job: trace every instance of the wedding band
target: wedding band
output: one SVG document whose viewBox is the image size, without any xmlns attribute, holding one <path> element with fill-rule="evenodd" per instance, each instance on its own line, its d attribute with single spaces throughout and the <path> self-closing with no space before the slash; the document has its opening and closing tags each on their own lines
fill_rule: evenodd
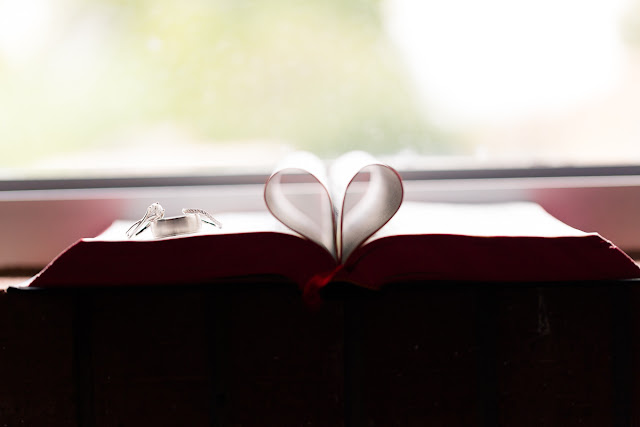
<svg viewBox="0 0 640 427">
<path fill-rule="evenodd" d="M 203 222 L 222 228 L 222 224 L 210 214 L 206 211 L 201 209 L 183 209 L 184 216 L 175 217 L 160 219 L 151 223 L 151 229 L 155 238 L 161 238 L 185 234 L 195 233 L 199 231 Z M 208 219 L 201 218 L 201 215 Z"/>
<path fill-rule="evenodd" d="M 161 238 L 185 234 L 197 233 L 201 228 L 201 221 L 197 215 L 186 215 L 184 216 L 180 216 L 160 219 L 151 223 L 151 229 L 152 233 L 155 238 Z"/>
</svg>

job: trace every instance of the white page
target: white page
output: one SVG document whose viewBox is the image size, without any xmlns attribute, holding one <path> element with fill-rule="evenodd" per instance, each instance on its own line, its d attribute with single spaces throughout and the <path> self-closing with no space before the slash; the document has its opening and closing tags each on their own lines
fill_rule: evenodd
<svg viewBox="0 0 640 427">
<path fill-rule="evenodd" d="M 323 163 L 315 156 L 309 153 L 301 152 L 288 157 L 280 164 L 265 186 L 265 200 L 269 209 L 275 217 L 294 230 L 327 248 L 338 261 L 344 260 L 354 249 L 388 221 L 395 213 L 402 202 L 403 192 L 401 179 L 393 169 L 376 161 L 371 155 L 363 152 L 350 152 L 338 158 L 330 168 L 328 178 Z M 295 194 L 296 184 L 286 178 L 306 176 L 308 182 L 314 184 L 315 190 L 310 192 Z"/>
<path fill-rule="evenodd" d="M 435 234 L 447 234 L 491 237 L 496 236 L 554 237 L 573 236 L 583 236 L 589 234 L 571 227 L 556 219 L 537 204 L 528 202 L 499 203 L 491 204 L 458 204 L 405 202 L 394 217 L 381 229 L 368 240 L 372 240 L 395 235 Z"/>
<path fill-rule="evenodd" d="M 396 212 L 402 203 L 403 189 L 400 177 L 392 168 L 380 163 L 373 157 L 367 153 L 361 152 L 351 152 L 337 159 L 331 167 L 329 172 L 331 195 L 335 204 L 340 206 L 339 213 L 336 221 L 337 227 L 337 238 L 338 258 L 343 261 L 364 241 L 386 223 Z"/>
<path fill-rule="evenodd" d="M 336 242 L 336 226 L 335 220 L 337 216 L 336 207 L 332 204 L 329 193 L 326 170 L 321 160 L 311 153 L 305 152 L 299 152 L 286 157 L 278 166 L 265 185 L 265 202 L 270 212 L 285 225 L 309 239 L 324 247 L 337 259 Z M 296 183 L 295 179 L 304 181 Z"/>
</svg>

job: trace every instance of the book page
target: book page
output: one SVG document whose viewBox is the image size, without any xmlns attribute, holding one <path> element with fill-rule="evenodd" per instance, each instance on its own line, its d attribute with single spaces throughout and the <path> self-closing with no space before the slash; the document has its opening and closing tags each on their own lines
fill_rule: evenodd
<svg viewBox="0 0 640 427">
<path fill-rule="evenodd" d="M 406 202 L 389 222 L 355 251 L 345 263 L 341 279 L 350 281 L 372 289 L 378 289 L 393 282 L 426 281 L 455 281 L 484 283 L 503 282 L 551 282 L 608 280 L 640 277 L 638 265 L 611 242 L 596 233 L 584 232 L 562 223 L 536 204 L 524 202 L 486 204 L 455 204 Z"/>
<path fill-rule="evenodd" d="M 280 163 L 265 185 L 264 196 L 267 207 L 272 215 L 288 227 L 325 248 L 337 259 L 336 242 L 336 227 L 337 207 L 333 205 L 329 193 L 328 181 L 324 165 L 320 159 L 308 152 L 298 152 L 287 157 Z"/>
<path fill-rule="evenodd" d="M 239 212 L 237 213 L 224 213 L 216 214 L 215 217 L 223 224 L 223 228 L 217 228 L 209 224 L 203 223 L 199 232 L 167 237 L 163 239 L 188 238 L 194 236 L 211 234 L 216 235 L 242 234 L 264 232 L 275 232 L 300 236 L 299 234 L 285 226 L 267 212 Z M 118 220 L 98 236 L 86 240 L 101 241 L 148 241 L 161 240 L 154 237 L 150 229 L 148 229 L 130 239 L 126 235 L 126 231 L 131 225 L 133 221 Z"/>
<path fill-rule="evenodd" d="M 436 234 L 444 234 L 491 237 L 496 236 L 550 237 L 573 236 L 583 236 L 589 234 L 571 227 L 553 217 L 537 204 L 528 202 L 499 203 L 491 204 L 460 204 L 405 202 L 394 217 L 380 230 L 372 236 L 370 240 L 397 235 Z"/>
<path fill-rule="evenodd" d="M 337 159 L 331 167 L 329 173 L 331 197 L 335 204 L 340 206 L 336 222 L 337 226 L 336 235 L 338 258 L 345 261 L 353 250 L 392 218 L 402 203 L 403 191 L 401 179 L 395 170 L 386 165 L 380 163 L 369 154 L 361 152 L 351 152 Z"/>
<path fill-rule="evenodd" d="M 200 232 L 155 239 L 149 229 L 129 240 L 126 236 L 126 231 L 133 221 L 117 221 L 98 237 L 80 239 L 63 251 L 28 284 L 33 287 L 139 286 L 150 285 L 200 284 L 254 277 L 256 281 L 269 277 L 292 281 L 301 286 L 307 283 L 314 275 L 335 269 L 336 263 L 332 255 L 323 247 L 314 243 L 283 225 L 267 212 L 241 214 L 233 213 L 216 214 L 216 218 L 223 223 L 222 230 L 204 223 Z"/>
</svg>

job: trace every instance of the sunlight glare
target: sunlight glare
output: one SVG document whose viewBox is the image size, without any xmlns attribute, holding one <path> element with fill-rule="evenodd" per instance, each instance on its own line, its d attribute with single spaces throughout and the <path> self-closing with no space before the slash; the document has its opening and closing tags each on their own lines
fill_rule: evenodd
<svg viewBox="0 0 640 427">
<path fill-rule="evenodd" d="M 53 5 L 51 0 L 0 0 L 0 59 L 9 64 L 18 64 L 28 60 L 46 43 L 53 21 Z"/>
<path fill-rule="evenodd" d="M 427 112 L 440 123 L 457 126 L 473 125 L 483 121 L 497 123 L 543 113 L 562 111 L 612 88 L 620 77 L 624 58 L 622 41 L 618 25 L 627 0 L 588 1 L 574 0 L 530 0 L 514 2 L 510 0 L 488 0 L 481 2 L 470 0 L 390 0 L 385 3 L 385 19 L 388 32 L 403 54 L 408 67 L 425 99 Z"/>
</svg>

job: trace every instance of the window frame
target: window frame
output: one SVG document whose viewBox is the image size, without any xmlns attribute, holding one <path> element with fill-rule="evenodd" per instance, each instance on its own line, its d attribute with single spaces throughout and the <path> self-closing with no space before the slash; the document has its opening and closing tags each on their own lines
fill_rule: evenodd
<svg viewBox="0 0 640 427">
<path fill-rule="evenodd" d="M 116 219 L 138 219 L 150 203 L 160 202 L 170 215 L 179 214 L 183 207 L 198 207 L 212 212 L 265 211 L 263 188 L 267 174 L 230 175 L 110 178 L 0 181 L 0 241 L 6 242 L 0 248 L 0 270 L 42 268 L 66 247 L 81 238 L 95 236 Z M 524 201 L 536 202 L 559 219 L 576 228 L 599 233 L 633 256 L 640 255 L 640 229 L 637 225 L 640 214 L 640 166 L 561 167 L 413 170 L 401 171 L 405 187 L 405 200 L 432 202 L 469 203 Z M 301 183 L 301 194 L 313 190 Z"/>
</svg>

